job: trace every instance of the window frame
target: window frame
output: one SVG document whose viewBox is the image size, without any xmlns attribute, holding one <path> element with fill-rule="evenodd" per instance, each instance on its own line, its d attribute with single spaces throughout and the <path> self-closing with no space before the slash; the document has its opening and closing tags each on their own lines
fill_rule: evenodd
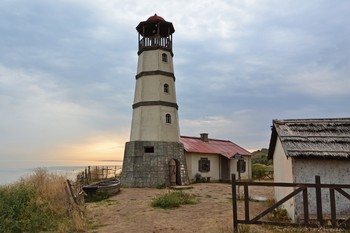
<svg viewBox="0 0 350 233">
<path fill-rule="evenodd" d="M 165 120 L 166 124 L 171 124 L 172 119 L 171 118 L 171 114 L 167 113 L 165 116 Z"/>
<path fill-rule="evenodd" d="M 168 62 L 168 57 L 166 53 L 162 53 L 162 62 Z"/>
<path fill-rule="evenodd" d="M 210 172 L 210 160 L 207 158 L 200 158 L 198 161 L 198 171 L 202 173 L 206 173 Z"/>
<path fill-rule="evenodd" d="M 170 94 L 169 93 L 169 84 L 165 83 L 163 86 L 163 89 L 164 93 Z"/>
<path fill-rule="evenodd" d="M 154 153 L 154 146 L 144 146 L 144 153 Z"/>
</svg>

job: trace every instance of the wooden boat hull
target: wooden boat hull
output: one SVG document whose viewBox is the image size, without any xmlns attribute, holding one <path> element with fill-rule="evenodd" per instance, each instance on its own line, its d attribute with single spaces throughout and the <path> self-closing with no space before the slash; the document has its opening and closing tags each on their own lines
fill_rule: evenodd
<svg viewBox="0 0 350 233">
<path fill-rule="evenodd" d="M 93 184 L 87 185 L 83 187 L 83 191 L 88 195 L 93 195 L 99 193 L 104 193 L 111 196 L 117 194 L 120 190 L 120 180 L 118 179 L 115 179 L 111 180 L 106 180 L 97 182 Z"/>
</svg>

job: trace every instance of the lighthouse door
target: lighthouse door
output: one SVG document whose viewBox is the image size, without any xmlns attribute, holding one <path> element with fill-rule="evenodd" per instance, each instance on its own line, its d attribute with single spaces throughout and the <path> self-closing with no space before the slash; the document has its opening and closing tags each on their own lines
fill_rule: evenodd
<svg viewBox="0 0 350 233">
<path fill-rule="evenodd" d="M 177 185 L 177 176 L 178 172 L 177 165 L 176 161 L 173 159 L 172 158 L 169 162 L 169 175 L 170 185 L 173 186 Z"/>
</svg>

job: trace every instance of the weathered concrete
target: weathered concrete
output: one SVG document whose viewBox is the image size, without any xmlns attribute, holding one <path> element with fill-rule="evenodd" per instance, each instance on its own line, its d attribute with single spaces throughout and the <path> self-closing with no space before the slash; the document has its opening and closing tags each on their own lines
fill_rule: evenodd
<svg viewBox="0 0 350 233">
<path fill-rule="evenodd" d="M 170 185 L 169 169 L 169 164 L 170 160 L 175 159 L 177 166 L 177 185 L 186 185 L 189 183 L 187 174 L 186 163 L 184 157 L 184 151 L 183 144 L 178 142 L 141 141 L 132 141 L 126 143 L 123 164 L 121 184 L 126 187 L 154 187 L 163 185 L 168 186 Z M 145 147 L 154 147 L 154 153 L 145 153 Z"/>
</svg>

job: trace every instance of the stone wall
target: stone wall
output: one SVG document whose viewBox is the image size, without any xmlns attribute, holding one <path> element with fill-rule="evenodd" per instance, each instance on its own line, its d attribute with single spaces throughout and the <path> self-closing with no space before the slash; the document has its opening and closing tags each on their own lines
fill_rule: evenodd
<svg viewBox="0 0 350 233">
<path fill-rule="evenodd" d="M 173 159 L 177 161 L 179 179 L 182 185 L 188 185 L 188 180 L 186 164 L 184 157 L 184 148 L 182 143 L 176 142 L 143 141 L 132 141 L 126 143 L 123 163 L 121 183 L 123 187 L 154 187 L 163 185 L 170 186 L 169 169 L 169 161 Z M 153 148 L 153 152 L 145 151 L 145 148 Z"/>
</svg>

